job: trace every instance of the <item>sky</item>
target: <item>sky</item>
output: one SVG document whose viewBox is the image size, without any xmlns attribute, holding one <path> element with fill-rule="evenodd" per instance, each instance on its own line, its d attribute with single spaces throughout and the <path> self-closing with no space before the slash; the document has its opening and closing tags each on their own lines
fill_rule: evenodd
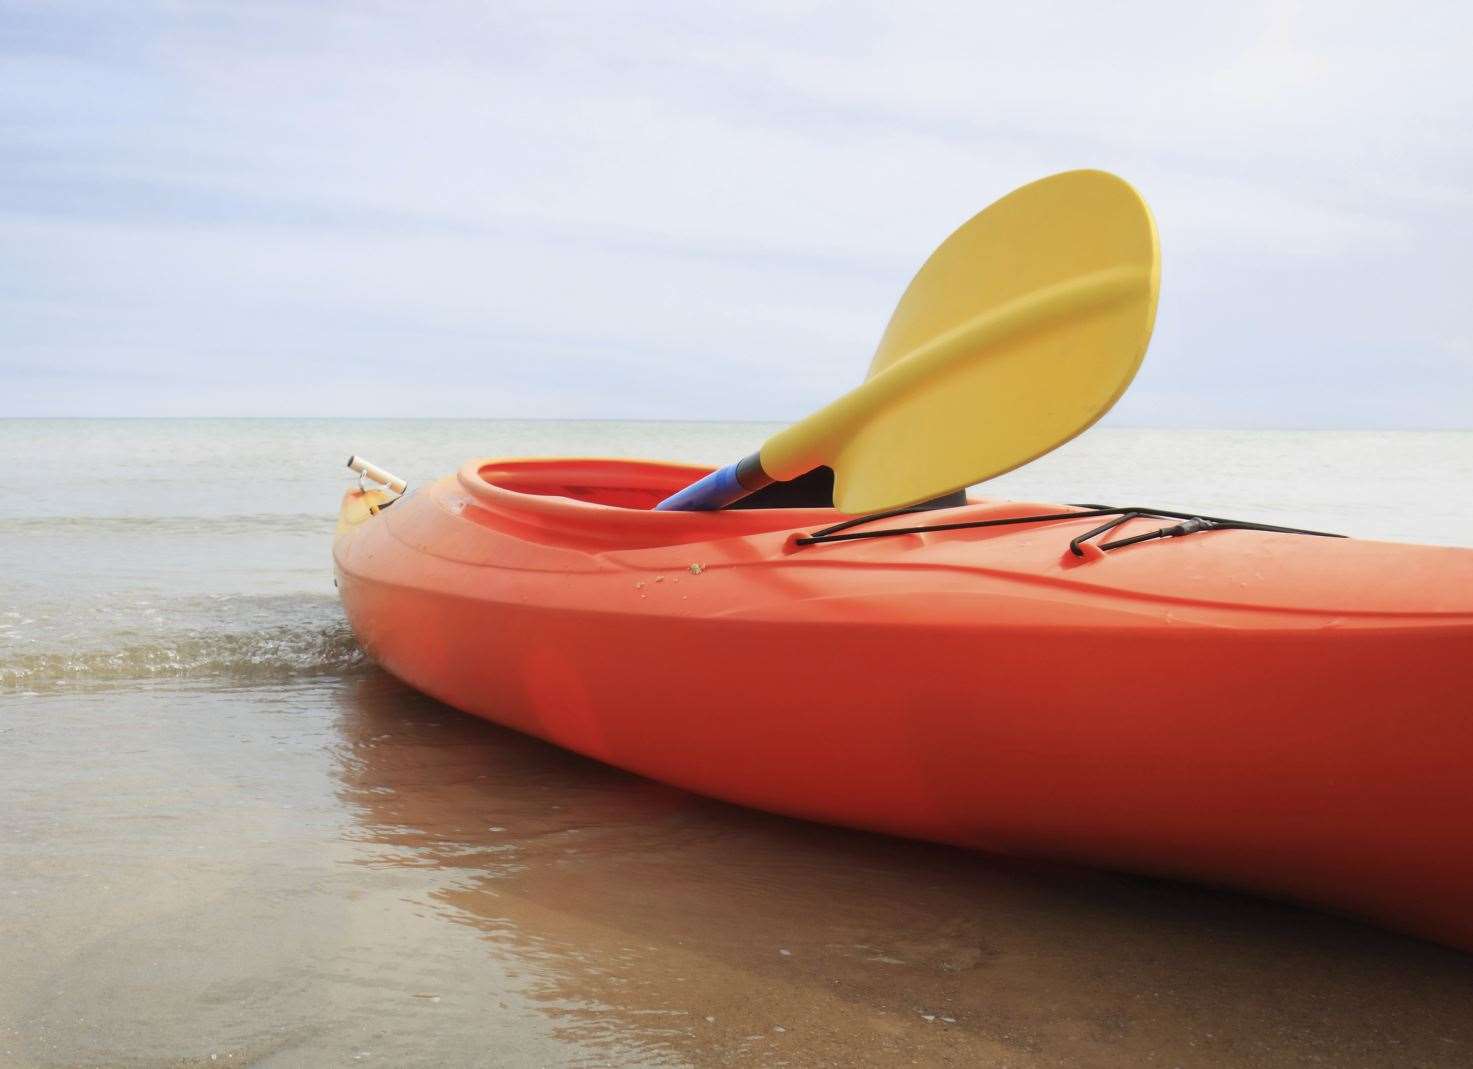
<svg viewBox="0 0 1473 1069">
<path fill-rule="evenodd" d="M 1107 419 L 1121 426 L 1473 428 L 1473 63 L 1473 4 L 1315 3 L 604 3 L 0 2 L 0 416 L 263 415 L 729 419 L 797 419 L 859 382 L 896 300 L 929 252 L 962 221 L 1017 186 L 1056 171 L 1097 166 L 1127 177 L 1152 205 L 1161 236 L 1164 275 L 1155 336 L 1138 379 Z"/>
</svg>

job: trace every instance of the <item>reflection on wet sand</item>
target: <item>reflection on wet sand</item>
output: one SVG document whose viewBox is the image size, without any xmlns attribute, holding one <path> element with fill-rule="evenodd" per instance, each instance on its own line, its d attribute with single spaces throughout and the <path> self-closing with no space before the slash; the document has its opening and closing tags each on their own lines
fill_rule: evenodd
<svg viewBox="0 0 1473 1069">
<path fill-rule="evenodd" d="M 374 672 L 344 692 L 339 753 L 341 797 L 355 818 L 361 864 L 421 869 L 418 889 L 445 921 L 473 927 L 484 937 L 487 954 L 549 1018 L 570 1051 L 628 1064 L 1280 1065 L 1314 1060 L 1341 1066 L 1401 1064 L 1464 1066 L 1473 1061 L 1473 957 L 1352 922 L 1246 897 L 1116 875 L 1039 866 L 780 819 L 697 798 L 627 775 L 445 708 Z"/>
</svg>

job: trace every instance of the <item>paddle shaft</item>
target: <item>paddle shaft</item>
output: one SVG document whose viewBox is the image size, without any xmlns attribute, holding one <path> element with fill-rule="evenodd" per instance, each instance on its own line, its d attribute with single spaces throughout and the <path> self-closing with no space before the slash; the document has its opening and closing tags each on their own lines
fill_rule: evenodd
<svg viewBox="0 0 1473 1069">
<path fill-rule="evenodd" d="M 753 453 L 739 461 L 720 468 L 659 503 L 655 509 L 671 511 L 714 511 L 740 500 L 776 481 L 763 470 L 759 453 Z"/>
</svg>

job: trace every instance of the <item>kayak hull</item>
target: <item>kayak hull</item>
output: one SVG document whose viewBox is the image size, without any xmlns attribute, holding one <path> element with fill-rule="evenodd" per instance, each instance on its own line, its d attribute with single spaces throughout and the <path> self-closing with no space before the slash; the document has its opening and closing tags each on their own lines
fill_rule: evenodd
<svg viewBox="0 0 1473 1069">
<path fill-rule="evenodd" d="M 1473 551 L 1221 530 L 1074 559 L 1064 548 L 1098 519 L 1020 528 L 943 532 L 801 547 L 792 538 L 841 518 L 827 509 L 698 515 L 649 513 L 647 499 L 702 473 L 677 466 L 608 461 L 482 461 L 340 531 L 334 551 L 347 616 L 368 652 L 390 672 L 446 703 L 598 759 L 686 789 L 773 812 L 980 849 L 1208 881 L 1325 905 L 1473 949 L 1473 727 L 1468 670 L 1473 657 Z M 1060 511 L 1061 506 L 978 502 L 925 516 L 928 523 Z"/>
</svg>

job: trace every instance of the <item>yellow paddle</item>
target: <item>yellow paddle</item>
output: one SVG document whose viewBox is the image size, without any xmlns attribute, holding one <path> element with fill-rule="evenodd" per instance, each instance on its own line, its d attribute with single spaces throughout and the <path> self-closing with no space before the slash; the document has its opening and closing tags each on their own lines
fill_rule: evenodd
<svg viewBox="0 0 1473 1069">
<path fill-rule="evenodd" d="M 772 482 L 791 480 L 823 464 L 835 471 L 834 503 L 842 513 L 861 514 L 922 502 L 1012 470 L 1074 438 L 1104 415 L 1129 385 L 1144 357 L 1154 322 L 1160 275 L 1158 237 L 1149 210 L 1137 192 L 1122 179 L 1102 171 L 1078 170 L 1048 177 L 1020 188 L 983 210 L 947 238 L 913 278 L 889 322 L 864 383 L 766 441 L 757 452 L 706 477 L 660 503 L 659 509 L 718 510 Z"/>
</svg>

